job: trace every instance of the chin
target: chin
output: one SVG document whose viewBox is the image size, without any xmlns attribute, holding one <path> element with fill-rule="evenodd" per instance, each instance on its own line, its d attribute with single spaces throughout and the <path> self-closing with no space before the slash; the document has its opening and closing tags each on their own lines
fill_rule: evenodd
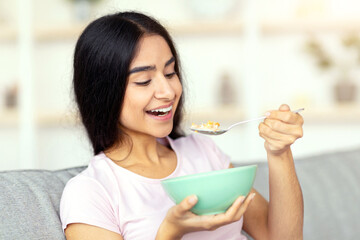
<svg viewBox="0 0 360 240">
<path fill-rule="evenodd" d="M 171 133 L 172 129 L 172 127 L 166 130 L 165 129 L 161 131 L 156 131 L 158 132 L 154 133 L 154 136 L 157 138 L 163 138 L 167 136 Z"/>
</svg>

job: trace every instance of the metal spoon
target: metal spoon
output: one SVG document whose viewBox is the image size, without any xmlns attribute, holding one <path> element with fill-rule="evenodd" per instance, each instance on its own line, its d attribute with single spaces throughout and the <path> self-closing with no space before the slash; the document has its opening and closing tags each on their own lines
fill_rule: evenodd
<svg viewBox="0 0 360 240">
<path fill-rule="evenodd" d="M 265 119 L 266 117 L 267 116 L 258 117 L 258 118 L 242 121 L 238 122 L 231 125 L 226 129 L 220 129 L 214 130 L 208 129 L 210 130 L 205 129 L 201 129 L 192 127 L 189 129 L 191 130 L 198 133 L 210 135 L 220 135 L 225 133 L 231 129 L 232 128 L 238 125 L 254 121 L 261 120 Z M 304 108 L 302 108 L 292 111 L 294 113 L 298 113 L 304 110 Z"/>
</svg>

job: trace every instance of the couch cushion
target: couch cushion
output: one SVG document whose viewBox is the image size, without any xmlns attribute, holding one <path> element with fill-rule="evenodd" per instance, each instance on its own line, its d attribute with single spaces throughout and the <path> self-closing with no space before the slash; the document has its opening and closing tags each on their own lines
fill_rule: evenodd
<svg viewBox="0 0 360 240">
<path fill-rule="evenodd" d="M 359 239 L 360 233 L 360 209 L 359 205 L 360 201 L 360 148 L 349 151 L 338 152 L 303 158 L 295 161 L 297 175 L 301 184 L 304 200 L 304 240 L 333 239 L 337 239 L 348 240 Z M 264 196 L 268 199 L 268 168 L 267 164 L 260 163 L 258 166 L 254 187 Z"/>
<path fill-rule="evenodd" d="M 37 170 L 25 170 L 0 172 L 0 239 L 13 240 L 25 239 L 30 240 L 34 239 L 39 240 L 61 240 L 65 239 L 58 214 L 59 210 L 59 203 L 63 189 L 67 181 L 86 167 L 73 168 L 55 171 Z"/>
<path fill-rule="evenodd" d="M 337 239 L 348 240 L 357 239 L 360 234 L 360 210 L 359 206 L 360 192 L 360 149 L 350 151 L 340 152 L 299 159 L 295 161 L 297 174 L 303 191 L 305 208 L 304 231 L 304 239 L 308 240 L 329 239 Z M 79 167 L 55 171 L 37 170 L 25 170 L 0 172 L 0 239 L 13 240 L 23 239 L 32 240 L 65 240 L 62 230 L 59 215 L 59 202 L 64 186 L 69 179 L 82 171 L 86 167 Z M 268 170 L 266 162 L 259 162 L 254 187 L 267 198 L 268 195 Z"/>
</svg>

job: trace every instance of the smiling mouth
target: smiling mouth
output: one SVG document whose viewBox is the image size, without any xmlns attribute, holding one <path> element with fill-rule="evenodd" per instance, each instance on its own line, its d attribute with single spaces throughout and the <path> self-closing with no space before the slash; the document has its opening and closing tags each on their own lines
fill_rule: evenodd
<svg viewBox="0 0 360 240">
<path fill-rule="evenodd" d="M 153 110 L 145 111 L 149 114 L 156 116 L 165 116 L 170 113 L 172 109 L 172 105 L 166 108 L 162 108 Z"/>
</svg>

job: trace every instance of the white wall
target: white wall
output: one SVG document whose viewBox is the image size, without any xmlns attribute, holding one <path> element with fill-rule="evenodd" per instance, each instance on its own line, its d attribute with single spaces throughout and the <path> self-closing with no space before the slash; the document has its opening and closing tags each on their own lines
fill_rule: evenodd
<svg viewBox="0 0 360 240">
<path fill-rule="evenodd" d="M 208 110 L 214 106 L 218 106 L 217 92 L 220 75 L 225 71 L 230 73 L 237 92 L 236 107 L 245 113 L 238 117 L 226 117 L 222 123 L 226 125 L 241 118 L 256 117 L 267 110 L 276 108 L 282 103 L 287 103 L 294 108 L 305 107 L 305 136 L 293 146 L 295 158 L 352 148 L 360 147 L 360 118 L 358 112 L 353 121 L 338 115 L 331 93 L 331 87 L 336 76 L 335 72 L 323 73 L 315 67 L 311 58 L 304 53 L 304 42 L 309 36 L 306 31 L 283 31 L 258 35 L 257 56 L 253 56 L 248 48 L 247 36 L 241 30 L 233 32 L 191 33 L 175 32 L 174 37 L 181 58 L 187 86 L 187 110 Z M 39 168 L 55 169 L 86 164 L 92 154 L 88 141 L 81 127 L 63 121 L 59 114 L 65 116 L 74 112 L 70 86 L 72 57 L 76 37 L 63 39 L 39 41 L 35 41 L 33 52 L 33 83 L 35 87 L 34 101 L 36 114 L 58 115 L 54 120 L 37 123 L 35 127 L 37 156 L 35 166 Z M 140 10 L 156 16 L 166 24 L 174 25 L 191 21 L 195 25 L 203 20 L 190 9 L 189 1 L 167 1 L 163 0 L 145 1 L 108 1 L 101 2 L 92 12 L 92 17 L 119 10 L 129 9 Z M 257 134 L 257 122 L 237 128 L 223 136 L 213 137 L 214 141 L 237 162 L 245 162 L 266 158 L 262 140 Z M 54 29 L 74 24 L 73 7 L 67 0 L 33 0 L 34 28 L 54 27 Z M 19 157 L 19 135 L 16 119 L 11 124 L 7 123 L 9 118 L 2 105 L 0 112 L 0 170 L 21 168 Z M 0 39 L 0 104 L 3 100 L 5 87 L 18 79 L 18 49 L 15 40 L 4 40 Z M 274 19 L 289 18 L 303 14 L 305 10 L 296 9 L 293 4 L 299 1 L 259 1 L 258 13 L 260 18 Z M 356 19 L 360 6 L 356 1 L 320 1 L 330 4 L 316 11 L 320 16 L 327 15 L 339 18 L 352 14 L 350 18 Z M 227 21 L 240 24 L 246 14 L 246 1 L 239 1 L 229 16 L 216 19 L 205 17 L 205 22 Z M 15 3 L 0 9 L 0 25 L 16 25 L 17 7 Z M 342 33 L 336 30 L 332 32 L 321 32 L 317 33 L 331 49 L 336 49 Z M 326 112 L 332 120 L 328 121 L 326 115 L 318 119 L 313 113 L 322 108 L 333 110 Z M 257 82 L 254 90 L 247 90 L 249 77 Z M 205 115 L 211 118 L 202 121 L 217 120 L 216 110 L 212 115 Z M 357 102 L 349 111 L 360 106 L 359 92 Z M 252 76 L 248 75 L 248 67 L 256 70 Z M 334 50 L 339 58 L 342 54 Z M 316 14 L 308 10 L 309 15 Z M 338 9 L 339 2 L 343 7 Z M 360 79 L 356 82 L 360 87 Z M 250 65 L 255 62 L 256 66 Z"/>
</svg>

